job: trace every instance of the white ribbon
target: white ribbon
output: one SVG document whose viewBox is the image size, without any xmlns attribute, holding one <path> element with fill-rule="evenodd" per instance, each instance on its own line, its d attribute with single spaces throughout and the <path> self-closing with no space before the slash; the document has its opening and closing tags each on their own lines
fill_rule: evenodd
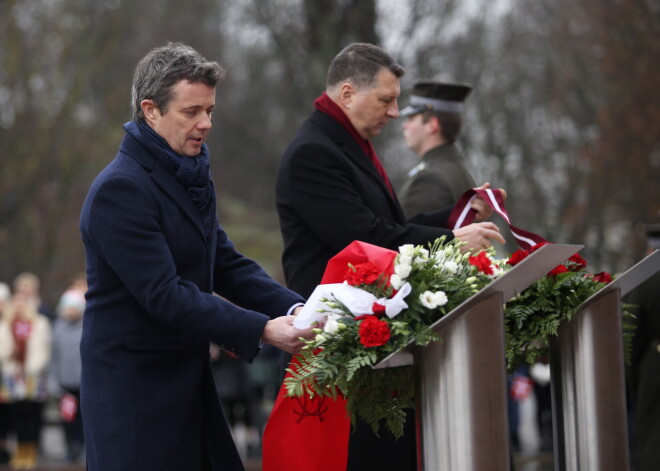
<svg viewBox="0 0 660 471">
<path fill-rule="evenodd" d="M 345 283 L 331 284 L 318 285 L 294 320 L 293 325 L 299 329 L 308 329 L 313 323 L 325 319 L 330 313 L 343 314 L 339 308 L 330 308 L 326 302 L 335 300 L 343 304 L 354 316 L 367 315 L 373 314 L 373 304 L 377 303 L 385 306 L 385 314 L 392 319 L 408 306 L 404 299 L 412 290 L 410 283 L 405 283 L 397 293 L 391 298 L 376 298 L 373 294 Z"/>
</svg>

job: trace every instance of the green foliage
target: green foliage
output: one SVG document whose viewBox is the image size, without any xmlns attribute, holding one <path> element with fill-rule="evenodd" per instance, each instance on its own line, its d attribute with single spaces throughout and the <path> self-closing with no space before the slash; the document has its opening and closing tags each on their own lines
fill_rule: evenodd
<svg viewBox="0 0 660 471">
<path fill-rule="evenodd" d="M 506 359 L 508 369 L 512 370 L 521 362 L 532 364 L 548 353 L 548 341 L 550 337 L 557 336 L 560 325 L 571 320 L 584 302 L 606 285 L 584 269 L 586 262 L 581 266 L 568 260 L 565 265 L 569 271 L 556 274 L 549 274 L 540 279 L 505 304 Z M 633 328 L 630 322 L 631 317 L 625 304 L 622 307 L 624 331 L 624 350 L 629 359 L 632 343 Z"/>
<path fill-rule="evenodd" d="M 383 423 L 398 438 L 403 432 L 407 410 L 414 407 L 414 379 L 411 367 L 372 369 L 385 356 L 401 350 L 408 344 L 423 346 L 440 339 L 428 327 L 510 268 L 509 261 L 493 261 L 491 251 L 475 256 L 460 253 L 459 244 L 455 241 L 445 244 L 441 238 L 427 251 L 420 247 L 402 246 L 394 265 L 395 272 L 389 280 L 392 286 L 382 283 L 382 276 L 372 284 L 356 286 L 377 296 L 390 297 L 394 289 L 399 290 L 406 281 L 412 289 L 405 299 L 408 306 L 393 318 L 382 317 L 389 329 L 390 339 L 378 347 L 365 347 L 360 341 L 360 326 L 366 313 L 351 312 L 346 305 L 335 299 L 327 300 L 327 314 L 340 316 L 334 329 L 316 329 L 317 337 L 307 343 L 299 359 L 299 365 L 292 367 L 285 383 L 289 395 L 300 396 L 304 394 L 335 397 L 341 393 L 347 400 L 347 407 L 353 423 L 358 416 L 372 427 L 376 434 Z M 511 369 L 521 361 L 532 364 L 547 353 L 548 339 L 557 335 L 560 325 L 571 320 L 585 300 L 601 289 L 611 278 L 606 274 L 592 275 L 585 270 L 586 262 L 577 254 L 506 303 L 504 309 L 507 366 Z M 623 305 L 624 348 L 629 358 L 633 330 L 628 305 Z M 447 298 L 438 305 L 428 304 L 433 295 L 442 292 Z M 518 251 L 516 261 L 526 257 L 528 252 Z M 486 268 L 475 262 L 479 258 L 486 263 Z M 517 263 L 512 255 L 511 263 Z"/>
<path fill-rule="evenodd" d="M 410 274 L 397 280 L 398 274 L 390 279 L 392 286 L 382 283 L 382 277 L 373 283 L 360 285 L 359 288 L 380 297 L 389 298 L 392 294 L 392 288 L 400 289 L 404 282 L 410 283 L 412 290 L 405 299 L 408 307 L 392 318 L 382 317 L 389 327 L 390 339 L 378 347 L 366 347 L 360 343 L 359 327 L 362 319 L 355 319 L 364 313 L 353 313 L 337 299 L 328 300 L 329 312 L 341 311 L 337 329 L 331 332 L 318 329 L 316 339 L 308 341 L 299 358 L 299 365 L 288 370 L 290 375 L 285 381 L 288 394 L 294 396 L 308 395 L 335 396 L 340 393 L 347 398 L 347 406 L 353 422 L 358 415 L 377 433 L 382 422 L 396 437 L 401 436 L 406 418 L 406 410 L 414 407 L 414 383 L 411 367 L 376 369 L 371 368 L 388 355 L 401 350 L 409 343 L 422 347 L 440 338 L 428 327 L 489 283 L 492 277 L 484 274 L 468 263 L 470 255 L 460 253 L 460 242 L 454 241 L 444 244 L 444 238 L 439 240 L 428 250 L 418 247 L 402 246 L 394 267 L 410 265 Z M 425 292 L 444 293 L 447 299 L 441 305 L 430 307 L 421 300 Z"/>
</svg>

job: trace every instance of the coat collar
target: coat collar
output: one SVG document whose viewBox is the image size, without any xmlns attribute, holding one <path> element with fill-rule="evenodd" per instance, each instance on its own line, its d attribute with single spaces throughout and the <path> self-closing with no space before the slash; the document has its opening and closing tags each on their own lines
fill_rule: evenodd
<svg viewBox="0 0 660 471">
<path fill-rule="evenodd" d="M 124 138 L 120 146 L 120 152 L 126 155 L 134 160 L 149 172 L 151 178 L 163 192 L 167 194 L 183 211 L 199 232 L 203 239 L 205 239 L 204 233 L 199 215 L 190 197 L 183 186 L 178 182 L 173 174 L 163 165 L 143 146 L 134 137 L 127 133 Z"/>
</svg>

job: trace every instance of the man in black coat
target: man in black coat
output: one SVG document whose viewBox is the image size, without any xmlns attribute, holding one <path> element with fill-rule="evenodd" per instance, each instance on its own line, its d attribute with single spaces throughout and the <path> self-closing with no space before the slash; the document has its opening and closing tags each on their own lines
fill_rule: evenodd
<svg viewBox="0 0 660 471">
<path fill-rule="evenodd" d="M 422 214 L 406 219 L 384 170 L 370 142 L 388 121 L 399 116 L 397 101 L 400 91 L 399 79 L 405 72 L 386 51 L 372 44 L 356 43 L 348 46 L 333 59 L 328 72 L 326 92 L 315 101 L 316 110 L 301 126 L 284 153 L 276 185 L 276 201 L 284 243 L 283 264 L 288 287 L 307 297 L 320 282 L 328 260 L 355 239 L 396 250 L 402 244 L 427 244 L 444 235 L 450 240 L 457 237 L 466 242 L 466 250 L 488 248 L 491 239 L 504 242 L 496 226 L 489 222 L 476 223 L 454 231 L 445 228 L 451 207 Z M 414 429 L 408 429 L 406 437 L 398 441 L 384 431 L 378 439 L 365 424 L 359 424 L 350 439 L 348 468 L 358 470 L 371 469 L 403 471 L 416 468 L 414 438 Z M 479 221 L 492 213 L 483 201 L 476 200 L 472 203 L 479 213 Z"/>
<path fill-rule="evenodd" d="M 254 262 L 238 253 L 217 220 L 215 193 L 210 176 L 210 156 L 205 143 L 215 105 L 215 88 L 224 71 L 184 44 L 172 43 L 149 52 L 136 67 L 132 89 L 133 121 L 124 125 L 125 134 L 117 155 L 93 182 L 81 212 L 80 228 L 86 252 L 88 287 L 81 346 L 82 369 L 81 398 L 85 435 L 87 466 L 90 471 L 244 470 L 219 404 L 211 371 L 209 347 L 211 341 L 246 361 L 252 361 L 264 342 L 294 354 L 302 345 L 299 336 L 311 337 L 312 332 L 294 329 L 290 315 L 304 299 L 275 282 Z"/>
</svg>

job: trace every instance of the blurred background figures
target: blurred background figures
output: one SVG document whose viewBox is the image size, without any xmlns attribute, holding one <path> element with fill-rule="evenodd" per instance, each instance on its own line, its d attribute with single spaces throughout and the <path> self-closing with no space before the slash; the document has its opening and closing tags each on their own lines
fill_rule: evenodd
<svg viewBox="0 0 660 471">
<path fill-rule="evenodd" d="M 51 354 L 51 329 L 49 320 L 37 311 L 37 306 L 34 298 L 23 292 L 15 292 L 0 322 L 0 362 L 2 373 L 3 393 L 11 402 L 13 421 L 17 444 L 15 453 L 10 462 L 13 469 L 35 469 L 37 462 L 37 457 L 42 418 L 42 409 L 47 390 L 46 377 Z"/>
<path fill-rule="evenodd" d="M 11 430 L 11 407 L 9 398 L 5 390 L 2 386 L 2 372 L 0 368 L 0 464 L 5 464 L 9 462 L 11 456 L 8 449 L 7 440 L 9 434 Z M 3 315 L 11 298 L 11 291 L 6 283 L 0 282 L 0 321 L 2 323 Z"/>
<path fill-rule="evenodd" d="M 14 278 L 13 286 L 15 294 L 23 294 L 34 303 L 38 312 L 46 317 L 50 320 L 54 320 L 54 314 L 52 310 L 42 299 L 40 293 L 41 285 L 40 278 L 32 272 L 22 272 Z"/>
<path fill-rule="evenodd" d="M 84 443 L 82 419 L 79 408 L 81 371 L 80 342 L 82 331 L 82 322 L 85 305 L 84 291 L 78 288 L 66 290 L 61 297 L 56 309 L 57 317 L 53 324 L 53 343 L 51 367 L 54 395 L 59 398 L 60 414 L 65 432 L 67 449 L 67 461 L 72 462 L 84 462 Z"/>
</svg>

